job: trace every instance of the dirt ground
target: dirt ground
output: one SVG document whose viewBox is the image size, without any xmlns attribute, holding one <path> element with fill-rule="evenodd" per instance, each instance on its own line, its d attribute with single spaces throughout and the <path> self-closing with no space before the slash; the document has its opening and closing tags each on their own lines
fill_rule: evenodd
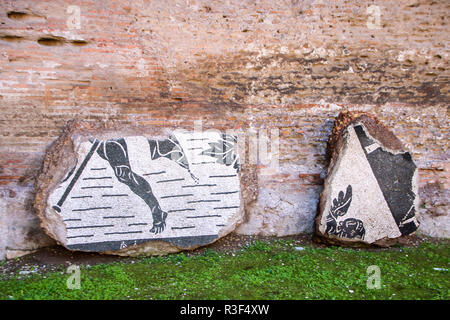
<svg viewBox="0 0 450 320">
<path fill-rule="evenodd" d="M 41 274 L 47 272 L 64 270 L 70 265 L 75 264 L 88 266 L 103 263 L 109 263 L 118 261 L 129 262 L 139 258 L 134 257 L 123 257 L 96 253 L 92 253 L 68 250 L 61 246 L 52 246 L 39 249 L 34 253 L 18 258 L 0 262 L 0 277 L 6 278 L 16 276 L 20 278 L 36 273 Z M 293 236 L 280 237 L 258 236 L 247 236 L 231 233 L 208 246 L 185 252 L 186 255 L 194 255 L 201 254 L 208 249 L 221 252 L 233 253 L 252 244 L 256 241 L 266 241 L 268 242 L 279 239 L 287 239 L 293 241 L 293 244 L 298 246 L 307 245 L 317 247 L 324 247 L 327 245 L 315 242 L 310 234 L 301 234 Z M 417 246 L 424 242 L 440 242 L 441 240 L 435 238 L 421 237 L 415 235 L 401 239 L 398 245 L 390 248 L 356 248 L 353 250 L 398 250 L 402 247 Z"/>
</svg>

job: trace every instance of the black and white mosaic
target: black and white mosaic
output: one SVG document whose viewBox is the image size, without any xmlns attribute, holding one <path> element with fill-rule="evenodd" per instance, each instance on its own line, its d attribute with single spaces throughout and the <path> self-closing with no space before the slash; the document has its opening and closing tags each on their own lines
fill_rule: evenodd
<svg viewBox="0 0 450 320">
<path fill-rule="evenodd" d="M 322 200 L 324 204 L 319 222 L 319 232 L 329 237 L 350 241 L 360 241 L 368 243 L 373 243 L 382 239 L 397 238 L 403 235 L 407 235 L 415 231 L 419 225 L 416 218 L 416 212 L 418 203 L 417 188 L 417 168 L 408 152 L 395 152 L 384 147 L 380 143 L 370 136 L 363 124 L 357 123 L 347 127 L 344 140 L 344 145 L 326 179 Z"/>
<path fill-rule="evenodd" d="M 236 148 L 236 137 L 215 132 L 176 132 L 164 139 L 157 140 L 142 136 L 133 136 L 102 140 L 93 138 L 76 146 L 78 157 L 77 164 L 69 171 L 60 184 L 49 196 L 49 205 L 64 221 L 66 232 L 66 246 L 70 249 L 88 251 L 115 251 L 154 240 L 169 242 L 181 248 L 196 246 L 209 243 L 218 238 L 221 230 L 229 224 L 230 220 L 241 208 L 239 173 L 239 158 Z"/>
</svg>

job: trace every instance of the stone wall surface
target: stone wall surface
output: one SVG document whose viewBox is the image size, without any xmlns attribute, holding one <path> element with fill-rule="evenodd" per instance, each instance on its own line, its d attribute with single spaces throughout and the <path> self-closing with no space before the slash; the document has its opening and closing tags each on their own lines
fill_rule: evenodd
<svg viewBox="0 0 450 320">
<path fill-rule="evenodd" d="M 237 231 L 245 234 L 284 235 L 311 231 L 327 165 L 325 153 L 326 143 L 335 118 L 342 109 L 366 111 L 377 116 L 409 149 L 419 169 L 420 233 L 438 237 L 450 237 L 449 198 L 448 106 L 449 102 L 448 67 L 449 57 L 448 38 L 449 2 L 444 0 L 354 1 L 347 0 L 223 1 L 180 0 L 156 1 L 62 1 L 5 1 L 0 2 L 0 257 L 20 254 L 51 242 L 40 229 L 29 199 L 33 197 L 35 180 L 47 148 L 61 133 L 68 120 L 114 121 L 126 126 L 188 127 L 200 118 L 204 126 L 220 129 L 267 130 L 278 129 L 279 168 L 269 170 L 261 164 L 256 166 L 254 200 L 246 206 L 246 218 Z"/>
</svg>

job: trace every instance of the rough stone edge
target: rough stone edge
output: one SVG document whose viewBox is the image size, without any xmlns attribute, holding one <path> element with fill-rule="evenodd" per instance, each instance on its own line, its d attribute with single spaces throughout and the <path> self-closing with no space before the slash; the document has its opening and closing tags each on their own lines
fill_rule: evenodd
<svg viewBox="0 0 450 320">
<path fill-rule="evenodd" d="M 397 138 L 393 132 L 374 116 L 365 112 L 359 111 L 351 111 L 343 110 L 335 120 L 333 128 L 327 143 L 326 152 L 327 160 L 330 160 L 330 166 L 340 150 L 341 150 L 343 141 L 341 138 L 344 131 L 351 125 L 359 122 L 363 124 L 367 130 L 369 135 L 375 140 L 379 141 L 388 151 L 395 153 L 406 152 L 405 148 L 402 142 Z"/>
<path fill-rule="evenodd" d="M 31 254 L 37 252 L 38 249 L 30 250 L 25 250 L 8 249 L 6 252 L 5 258 L 8 260 L 22 257 L 26 255 Z"/>
<path fill-rule="evenodd" d="M 339 154 L 344 151 L 347 132 L 346 131 L 349 126 L 357 124 L 362 124 L 364 129 L 368 135 L 387 151 L 397 154 L 397 153 L 408 152 L 401 141 L 394 135 L 394 133 L 385 126 L 374 116 L 362 111 L 349 111 L 345 110 L 340 113 L 336 119 L 329 139 L 327 143 L 326 154 L 329 164 L 324 184 L 324 188 L 320 196 L 318 203 L 317 215 L 314 220 L 314 227 L 313 240 L 318 243 L 344 246 L 351 247 L 389 247 L 404 241 L 415 234 L 418 229 L 414 232 L 408 235 L 395 238 L 386 237 L 378 240 L 370 244 L 357 240 L 344 240 L 323 235 L 319 230 L 319 226 L 323 215 L 323 211 L 325 206 L 326 182 L 332 172 L 337 164 Z M 419 200 L 418 185 L 418 168 L 416 168 L 413 178 L 413 188 L 416 194 L 415 203 L 416 209 L 418 209 Z M 419 213 L 419 210 L 416 211 L 416 217 Z"/>
<path fill-rule="evenodd" d="M 65 224 L 57 214 L 48 217 L 45 210 L 49 194 L 44 191 L 47 189 L 52 189 L 56 185 L 55 181 L 60 181 L 62 177 L 55 177 L 52 173 L 52 169 L 58 166 L 59 161 L 63 160 L 62 154 L 64 154 L 62 150 L 67 149 L 72 153 L 73 147 L 71 136 L 76 129 L 77 125 L 75 121 L 68 121 L 66 126 L 63 130 L 63 133 L 48 147 L 40 170 L 36 178 L 35 187 L 35 197 L 33 206 L 40 221 L 40 225 L 46 234 L 56 241 L 60 245 L 64 246 L 59 239 L 65 238 L 65 234 L 60 234 L 61 231 L 57 232 L 50 227 L 51 226 L 44 222 L 49 218 L 56 220 L 58 220 L 58 223 Z"/>
<path fill-rule="evenodd" d="M 70 161 L 62 157 L 64 149 L 70 154 L 74 155 L 71 159 L 74 166 L 76 153 L 74 149 L 73 136 L 79 138 L 87 135 L 88 132 L 102 131 L 101 135 L 107 135 L 115 131 L 119 130 L 123 132 L 127 131 L 132 135 L 147 135 L 152 134 L 156 137 L 161 136 L 162 129 L 167 131 L 171 129 L 176 130 L 177 128 L 162 127 L 160 126 L 156 129 L 147 126 L 135 127 L 129 126 L 112 121 L 106 122 L 93 122 L 78 120 L 69 120 L 66 124 L 61 135 L 48 147 L 40 170 L 37 176 L 35 186 L 35 197 L 33 206 L 40 221 L 40 225 L 46 234 L 53 239 L 60 245 L 71 251 L 85 251 L 81 250 L 68 249 L 59 239 L 67 236 L 60 233 L 64 231 L 53 230 L 44 220 L 49 218 L 48 211 L 52 213 L 50 219 L 60 220 L 61 217 L 50 210 L 44 210 L 47 206 L 48 198 L 51 192 L 46 193 L 45 190 L 52 190 L 64 176 L 55 177 L 51 172 L 60 165 L 60 161 Z M 257 182 L 257 175 L 254 167 L 241 164 L 241 171 L 239 174 L 239 178 L 241 185 L 241 191 L 240 196 L 241 208 L 236 215 L 239 218 L 227 228 L 220 229 L 217 239 L 207 244 L 188 247 L 180 247 L 168 242 L 153 240 L 134 246 L 115 251 L 104 251 L 96 253 L 125 256 L 160 255 L 192 250 L 202 246 L 206 246 L 211 244 L 230 233 L 242 223 L 246 218 L 246 204 L 250 203 L 256 199 L 258 187 L 253 185 Z M 242 175 L 252 177 L 249 184 L 243 184 Z M 164 248 L 164 254 L 153 249 L 156 245 Z M 82 129 L 86 131 L 86 134 L 81 134 Z M 58 223 L 65 225 L 63 221 L 59 221 Z M 241 156 L 242 150 L 238 150 Z M 146 246 L 151 243 L 151 247 Z M 53 235 L 59 234 L 57 237 Z"/>
</svg>

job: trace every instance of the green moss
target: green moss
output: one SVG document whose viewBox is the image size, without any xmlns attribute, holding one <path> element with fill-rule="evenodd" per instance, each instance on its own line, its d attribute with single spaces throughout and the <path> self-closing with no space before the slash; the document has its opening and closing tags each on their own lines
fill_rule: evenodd
<svg viewBox="0 0 450 320">
<path fill-rule="evenodd" d="M 448 273 L 450 252 L 448 244 L 423 244 L 419 247 L 397 248 L 386 250 L 367 250 L 345 249 L 337 247 L 315 248 L 307 245 L 303 251 L 295 250 L 294 241 L 284 239 L 270 242 L 260 241 L 236 253 L 220 253 L 207 248 L 203 254 L 189 256 L 183 253 L 162 257 L 138 258 L 135 262 L 103 264 L 90 267 L 81 266 L 81 289 L 68 289 L 66 285 L 69 274 L 61 272 L 34 275 L 25 279 L 5 279 L 0 282 L 0 299 L 449 299 L 449 278 Z M 366 285 L 368 277 L 367 268 L 372 265 L 379 266 L 381 273 L 381 289 L 368 289 Z"/>
</svg>

